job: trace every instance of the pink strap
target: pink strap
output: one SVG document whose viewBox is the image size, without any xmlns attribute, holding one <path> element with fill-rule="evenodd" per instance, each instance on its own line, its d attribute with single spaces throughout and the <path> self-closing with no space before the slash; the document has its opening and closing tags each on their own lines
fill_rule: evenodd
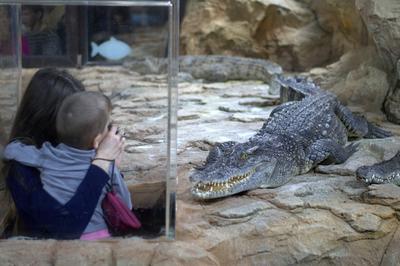
<svg viewBox="0 0 400 266">
<path fill-rule="evenodd" d="M 108 230 L 106 229 L 102 229 L 104 230 L 94 231 L 96 232 L 85 233 L 81 235 L 80 240 L 89 240 L 89 241 L 93 240 L 97 240 L 106 238 L 111 237 L 111 236 Z"/>
</svg>

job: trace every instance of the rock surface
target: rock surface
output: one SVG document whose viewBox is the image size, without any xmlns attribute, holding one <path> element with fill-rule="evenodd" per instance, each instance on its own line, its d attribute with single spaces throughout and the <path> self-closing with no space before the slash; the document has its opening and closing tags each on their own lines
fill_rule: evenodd
<svg viewBox="0 0 400 266">
<path fill-rule="evenodd" d="M 259 189 L 227 198 L 205 202 L 193 200 L 189 192 L 190 185 L 188 177 L 194 165 L 202 164 L 214 142 L 233 140 L 245 141 L 259 129 L 276 103 L 278 97 L 268 94 L 268 86 L 258 81 L 215 83 L 204 84 L 198 81 L 180 83 L 178 158 L 178 174 L 176 231 L 177 239 L 174 243 L 162 238 L 144 239 L 138 237 L 116 238 L 94 242 L 41 240 L 0 240 L 0 265 L 244 265 L 379 265 L 392 265 L 400 256 L 398 248 L 399 234 L 400 188 L 392 185 L 366 186 L 354 177 L 354 170 L 361 164 L 371 164 L 391 156 L 400 146 L 400 137 L 381 140 L 360 140 L 360 150 L 342 165 L 319 167 L 317 172 L 295 177 L 288 184 L 275 189 Z M 122 168 L 133 196 L 137 196 L 136 189 L 152 194 L 163 193 L 160 183 L 165 175 L 165 151 L 166 95 L 165 76 L 140 76 L 129 70 L 119 67 L 88 67 L 73 73 L 81 79 L 89 90 L 100 90 L 111 97 L 114 105 L 113 119 L 125 129 L 127 136 L 126 154 Z M 382 114 L 366 113 L 367 117 L 400 135 L 400 127 L 386 122 Z M 150 196 L 145 202 L 155 199 Z"/>
<path fill-rule="evenodd" d="M 395 84 L 390 90 L 385 102 L 385 111 L 389 120 L 398 124 L 400 124 L 400 59 L 397 64 L 397 70 L 396 72 L 397 74 L 395 78 L 394 84 Z"/>
<path fill-rule="evenodd" d="M 391 88 L 385 103 L 385 111 L 389 119 L 393 122 L 400 123 L 400 87 L 398 81 L 400 77 L 397 63 L 400 57 L 400 51 L 398 48 L 400 45 L 400 2 L 395 0 L 356 0 L 356 5 L 368 29 L 369 34 L 371 35 L 375 45 L 378 49 L 379 53 L 390 76 L 390 81 L 394 84 Z"/>
<path fill-rule="evenodd" d="M 381 56 L 385 62 L 385 65 L 392 70 L 395 69 L 397 61 L 400 57 L 400 52 L 398 48 L 400 44 L 400 34 L 399 30 L 400 20 L 399 13 L 400 15 L 400 2 L 393 0 L 356 0 L 356 6 L 360 13 L 370 35 L 371 35 L 375 45 L 376 45 Z"/>
<path fill-rule="evenodd" d="M 307 74 L 314 80 L 324 89 L 331 91 L 345 104 L 362 107 L 364 111 L 380 112 L 383 106 L 384 101 L 389 89 L 387 73 L 382 70 L 382 66 L 380 60 L 373 47 L 365 47 L 354 51 L 351 51 L 343 55 L 338 61 L 323 68 L 315 68 L 310 70 Z M 368 60 L 364 59 L 368 54 Z"/>
<path fill-rule="evenodd" d="M 281 1 L 271 0 L 260 1 L 256 0 L 245 1 L 237 0 L 229 1 L 225 0 L 221 1 L 214 0 L 200 1 L 188 1 L 187 12 L 182 25 L 181 47 L 183 53 L 192 54 L 217 54 L 238 55 L 262 58 L 268 58 L 280 64 L 286 70 L 302 70 L 317 66 L 321 66 L 335 61 L 346 52 L 365 45 L 369 39 L 361 18 L 356 11 L 354 0 L 349 1 L 327 0 L 322 1 L 314 0 L 304 0 L 300 1 L 290 0 Z"/>
<path fill-rule="evenodd" d="M 366 112 L 383 110 L 390 121 L 400 124 L 400 78 L 398 64 L 400 57 L 400 2 L 396 0 L 352 0 L 348 1 L 332 0 L 265 0 L 261 1 L 223 0 L 189 0 L 187 7 L 187 12 L 182 24 L 181 51 L 186 54 L 216 54 L 237 55 L 270 59 L 280 64 L 287 71 L 310 71 L 313 76 L 321 77 L 323 88 L 332 90 L 348 103 L 362 106 Z"/>
</svg>

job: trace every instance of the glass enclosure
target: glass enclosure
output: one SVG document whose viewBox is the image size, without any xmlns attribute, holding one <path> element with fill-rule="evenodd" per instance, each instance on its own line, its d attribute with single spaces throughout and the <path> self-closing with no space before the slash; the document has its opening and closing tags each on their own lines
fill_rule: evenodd
<svg viewBox="0 0 400 266">
<path fill-rule="evenodd" d="M 177 71 L 179 8 L 179 0 L 159 1 L 55 1 L 0 1 L 0 17 L 1 21 L 0 44 L 1 87 L 0 92 L 0 146 L 2 150 L 6 146 L 18 101 L 24 93 L 28 83 L 38 69 L 48 67 L 65 69 L 84 84 L 86 91 L 98 91 L 109 97 L 112 103 L 112 122 L 126 135 L 125 150 L 119 166 L 132 198 L 134 211 L 141 220 L 142 228 L 131 234 L 148 238 L 165 235 L 169 238 L 175 238 L 175 203 L 176 175 Z"/>
</svg>

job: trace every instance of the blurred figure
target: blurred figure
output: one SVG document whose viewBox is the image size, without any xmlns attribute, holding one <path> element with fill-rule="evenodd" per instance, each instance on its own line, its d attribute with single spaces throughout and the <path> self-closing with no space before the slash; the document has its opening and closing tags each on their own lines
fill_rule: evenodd
<svg viewBox="0 0 400 266">
<path fill-rule="evenodd" d="M 61 41 L 55 30 L 46 28 L 43 22 L 45 12 L 43 6 L 27 5 L 22 6 L 22 20 L 23 46 L 26 41 L 26 47 L 24 50 L 24 55 L 61 55 Z"/>
<path fill-rule="evenodd" d="M 132 31 L 132 27 L 130 19 L 130 14 L 129 10 L 125 7 L 114 7 L 111 12 L 111 32 L 113 35 L 118 34 L 131 33 Z"/>
<path fill-rule="evenodd" d="M 23 33 L 32 32 L 38 32 L 42 30 L 42 23 L 44 12 L 44 10 L 42 6 L 23 6 L 22 8 L 22 12 L 21 16 L 22 22 L 23 28 L 22 26 Z"/>
<path fill-rule="evenodd" d="M 0 25 L 2 25 L 0 28 L 0 52 L 1 56 L 10 55 L 12 54 L 12 45 L 13 41 L 11 38 L 11 25 L 10 27 L 11 14 L 8 6 L 0 6 Z"/>
</svg>

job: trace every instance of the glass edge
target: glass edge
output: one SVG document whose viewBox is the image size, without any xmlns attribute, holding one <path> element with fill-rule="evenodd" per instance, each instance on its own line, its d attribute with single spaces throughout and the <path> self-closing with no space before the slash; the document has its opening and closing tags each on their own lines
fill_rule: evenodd
<svg viewBox="0 0 400 266">
<path fill-rule="evenodd" d="M 17 104 L 19 105 L 22 95 L 22 44 L 22 40 L 21 35 L 22 37 L 21 27 L 19 27 L 21 16 L 21 5 L 17 4 L 11 6 L 11 12 L 14 16 L 12 28 L 15 29 L 15 36 L 11 37 L 16 39 L 14 41 L 15 43 L 14 51 L 16 62 L 15 66 L 17 71 L 16 76 L 17 80 L 16 81 L 16 88 Z"/>
<path fill-rule="evenodd" d="M 168 141 L 167 153 L 168 167 L 167 171 L 166 194 L 166 237 L 171 240 L 175 239 L 176 203 L 177 173 L 177 116 L 178 94 L 178 84 L 177 77 L 179 69 L 178 57 L 179 51 L 179 0 L 172 0 L 172 5 L 169 9 L 169 32 L 168 55 L 168 133 L 167 135 Z"/>
<path fill-rule="evenodd" d="M 23 0 L 0 0 L 0 5 L 13 5 L 17 4 L 28 5 L 86 5 L 109 6 L 163 6 L 168 7 L 172 6 L 171 1 L 134 1 L 124 0 L 114 1 L 106 0 L 108 1 L 96 0 L 83 1 L 73 0 L 69 1 L 63 0 L 58 1 L 56 0 L 39 0 L 35 1 Z"/>
</svg>

